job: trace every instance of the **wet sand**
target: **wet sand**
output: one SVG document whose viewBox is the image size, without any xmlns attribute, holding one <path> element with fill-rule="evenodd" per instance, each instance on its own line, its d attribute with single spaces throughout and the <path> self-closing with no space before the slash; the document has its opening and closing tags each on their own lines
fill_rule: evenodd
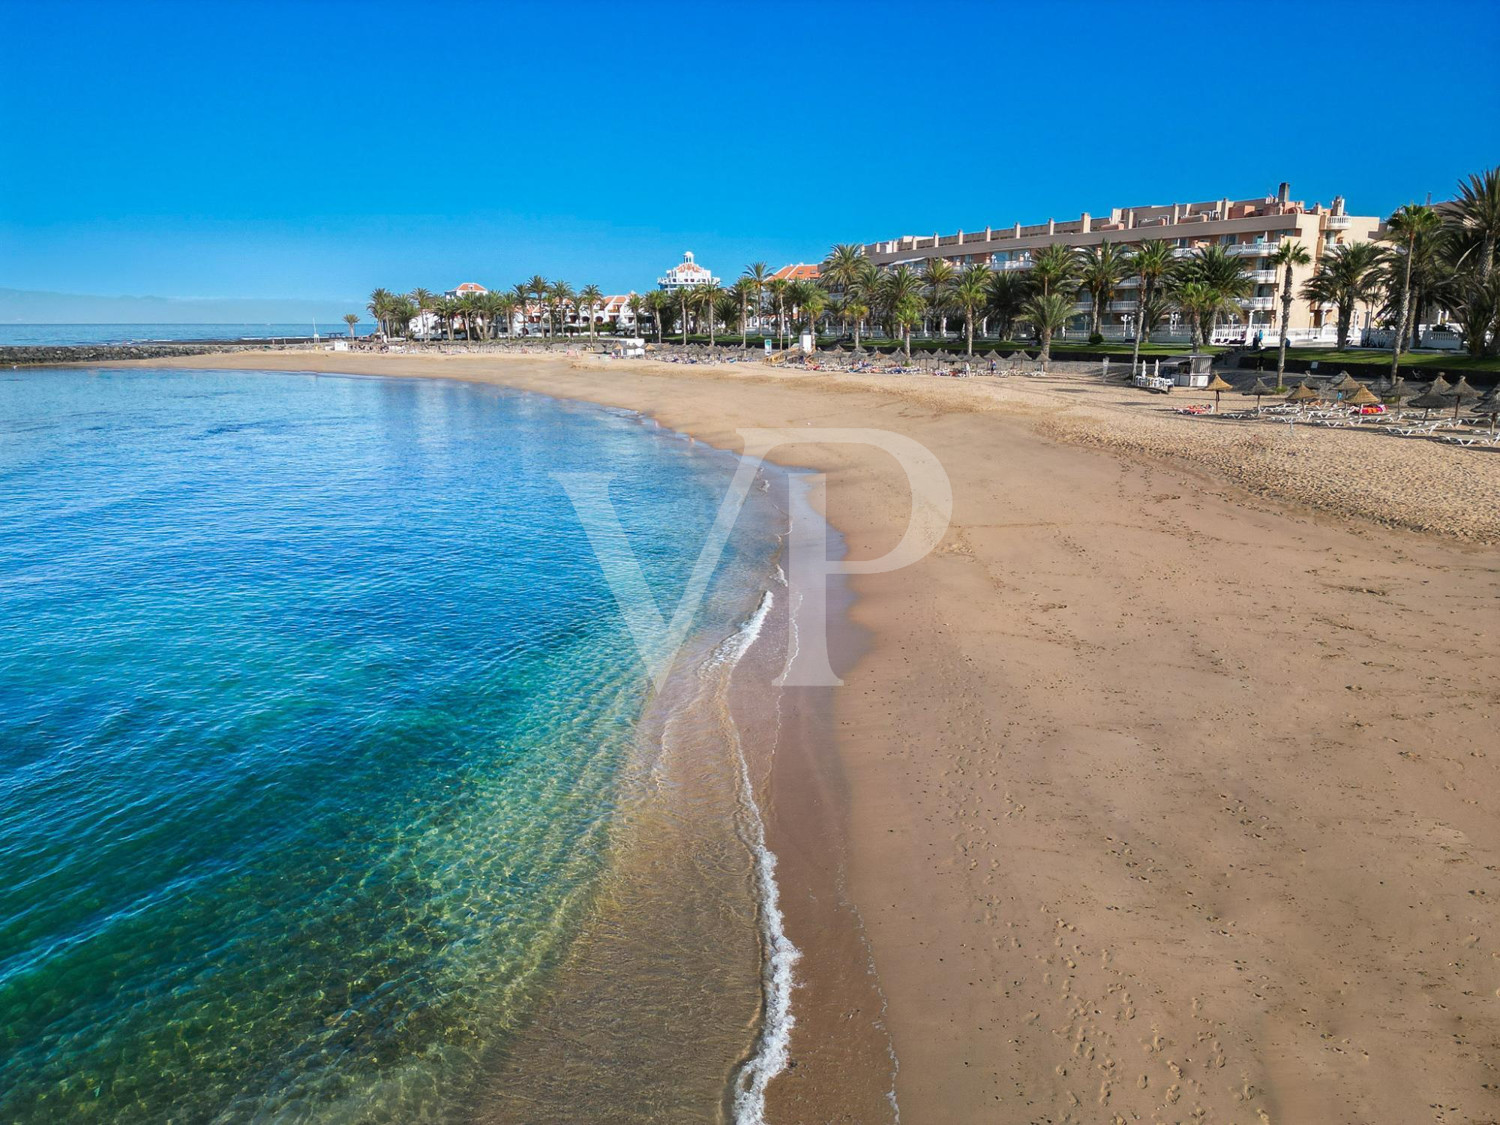
<svg viewBox="0 0 1500 1125">
<path fill-rule="evenodd" d="M 821 798 L 790 760 L 775 767 L 766 802 L 792 940 L 818 950 L 830 887 L 841 887 L 848 926 L 868 948 L 895 1056 L 902 1122 L 1479 1122 L 1500 1120 L 1500 836 L 1496 760 L 1497 556 L 1491 542 L 1500 459 L 1484 452 L 1329 431 L 1276 454 L 1285 464 L 1316 457 L 1316 469 L 1254 475 L 1199 449 L 1203 422 L 1153 412 L 1156 445 L 1138 440 L 1127 392 L 1072 383 L 873 377 L 506 357 L 271 355 L 194 358 L 172 366 L 263 367 L 475 379 L 642 410 L 669 426 L 732 449 L 738 426 L 869 426 L 904 432 L 938 454 L 954 486 L 955 518 L 938 551 L 907 571 L 854 578 L 852 617 L 869 642 L 833 700 L 833 757 L 808 764 L 843 808 L 834 820 L 806 815 Z M 801 967 L 792 1057 L 809 1059 L 772 1083 L 770 1121 L 876 1120 L 884 1073 L 867 1055 L 833 1066 L 852 996 L 813 958 Z M 853 446 L 784 449 L 787 460 L 828 472 L 827 514 L 856 559 L 885 553 L 907 522 L 903 474 L 886 455 Z M 1469 497 L 1478 521 L 1385 519 L 1403 495 Z M 808 822 L 838 824 L 841 847 L 820 848 Z"/>
</svg>

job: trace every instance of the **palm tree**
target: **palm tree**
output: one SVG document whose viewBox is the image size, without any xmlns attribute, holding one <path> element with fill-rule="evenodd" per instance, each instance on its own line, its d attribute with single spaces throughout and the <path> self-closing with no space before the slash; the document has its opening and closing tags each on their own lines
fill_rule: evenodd
<svg viewBox="0 0 1500 1125">
<path fill-rule="evenodd" d="M 422 287 L 416 287 L 408 293 L 408 298 L 414 305 L 425 336 L 426 330 L 426 315 L 431 312 L 437 299 L 437 295 Z"/>
<path fill-rule="evenodd" d="M 946 336 L 946 314 L 949 307 L 951 290 L 957 279 L 957 271 L 952 263 L 944 259 L 934 258 L 926 262 L 923 277 L 926 288 L 928 307 L 939 319 L 941 335 Z"/>
<path fill-rule="evenodd" d="M 1440 219 L 1431 207 L 1410 203 L 1398 209 L 1387 222 L 1387 238 L 1395 244 L 1402 259 L 1396 309 L 1395 331 L 1392 344 L 1391 377 L 1395 378 L 1399 371 L 1399 359 L 1406 338 L 1408 312 L 1411 305 L 1413 265 L 1420 245 L 1433 237 L 1440 229 Z"/>
<path fill-rule="evenodd" d="M 689 320 L 689 308 L 693 301 L 692 289 L 684 284 L 676 292 L 681 311 L 681 325 L 682 345 L 686 346 L 688 342 Z"/>
<path fill-rule="evenodd" d="M 435 303 L 435 311 L 445 324 L 447 339 L 451 344 L 454 340 L 454 319 L 459 310 L 459 303 L 456 299 L 444 296 Z"/>
<path fill-rule="evenodd" d="M 664 290 L 654 290 L 646 294 L 642 302 L 651 315 L 654 322 L 659 345 L 663 342 L 664 334 L 664 321 L 666 313 L 671 310 L 672 300 L 671 294 Z"/>
<path fill-rule="evenodd" d="M 524 306 L 513 293 L 494 294 L 494 313 L 497 323 L 503 322 L 508 336 L 514 337 L 516 330 L 515 318 L 518 308 L 524 310 Z"/>
<path fill-rule="evenodd" d="M 873 308 L 880 302 L 878 291 L 880 272 L 873 262 L 866 258 L 860 258 L 848 287 L 845 304 L 845 313 L 852 320 L 854 327 L 854 346 L 858 348 L 862 328 L 865 320 L 871 316 Z"/>
<path fill-rule="evenodd" d="M 358 314 L 351 313 L 345 314 L 342 318 L 348 327 L 349 338 L 353 339 L 355 335 L 355 328 L 359 320 Z"/>
<path fill-rule="evenodd" d="M 1282 292 L 1277 374 L 1277 387 L 1284 385 L 1285 362 L 1288 340 L 1290 313 L 1293 301 L 1293 278 L 1294 268 L 1308 265 L 1312 259 L 1309 251 L 1298 241 L 1283 238 L 1269 261 L 1273 269 L 1284 269 Z"/>
<path fill-rule="evenodd" d="M 1204 343 L 1211 333 L 1219 312 L 1240 313 L 1238 301 L 1251 295 L 1254 289 L 1254 284 L 1242 258 L 1229 254 L 1225 246 L 1215 244 L 1197 248 L 1190 257 L 1181 261 L 1175 272 L 1175 284 L 1180 285 L 1190 281 L 1199 283 L 1220 295 L 1221 300 L 1200 329 Z"/>
<path fill-rule="evenodd" d="M 718 322 L 723 324 L 727 328 L 731 328 L 735 323 L 737 319 L 742 319 L 744 308 L 739 296 L 733 288 L 728 289 L 718 288 L 714 302 L 713 315 Z"/>
<path fill-rule="evenodd" d="M 632 291 L 628 296 L 625 305 L 631 314 L 632 323 L 635 334 L 639 335 L 642 315 L 645 302 L 641 295 Z"/>
<path fill-rule="evenodd" d="M 406 297 L 397 295 L 392 297 L 388 307 L 387 315 L 392 326 L 401 325 L 403 335 L 409 332 L 411 322 L 416 315 L 416 309 L 413 303 Z"/>
<path fill-rule="evenodd" d="M 1451 225 L 1473 245 L 1462 254 L 1461 260 L 1472 259 L 1476 268 L 1477 281 L 1482 285 L 1488 283 L 1495 264 L 1497 244 L 1500 240 L 1500 165 L 1470 176 L 1459 184 L 1459 193 L 1451 213 Z"/>
<path fill-rule="evenodd" d="M 1218 313 L 1234 306 L 1231 299 L 1221 290 L 1209 283 L 1187 275 L 1186 279 L 1175 285 L 1172 294 L 1173 301 L 1188 319 L 1192 332 L 1192 344 L 1195 352 L 1201 349 Z"/>
<path fill-rule="evenodd" d="M 598 306 L 604 296 L 601 289 L 595 284 L 588 284 L 579 291 L 578 296 L 579 307 L 586 313 L 589 323 L 589 336 L 592 341 L 595 337 L 595 314 Z"/>
<path fill-rule="evenodd" d="M 861 275 L 861 265 L 865 260 L 862 246 L 858 244 L 837 244 L 832 247 L 828 256 L 820 267 L 820 275 L 831 290 L 840 292 L 847 296 Z"/>
<path fill-rule="evenodd" d="M 1444 213 L 1442 248 L 1449 290 L 1443 302 L 1463 327 L 1468 351 L 1475 356 L 1495 354 L 1500 348 L 1500 271 L 1496 270 L 1497 241 L 1500 237 L 1500 168 L 1492 168 L 1460 182 L 1458 198 Z"/>
<path fill-rule="evenodd" d="M 1130 269 L 1139 280 L 1139 298 L 1141 322 L 1136 331 L 1133 345 L 1131 375 L 1136 373 L 1143 339 L 1150 336 L 1145 323 L 1144 313 L 1148 303 L 1160 314 L 1165 305 L 1164 301 L 1154 300 L 1163 291 L 1175 261 L 1174 248 L 1165 240 L 1147 240 L 1140 245 L 1130 257 Z M 1154 328 L 1161 321 L 1159 314 Z"/>
<path fill-rule="evenodd" d="M 765 287 L 770 293 L 777 311 L 776 318 L 778 347 L 785 347 L 785 310 L 790 282 L 785 279 L 776 278 L 765 282 Z"/>
<path fill-rule="evenodd" d="M 798 283 L 800 287 L 795 290 L 796 298 L 795 303 L 807 321 L 807 330 L 812 337 L 815 348 L 817 337 L 817 323 L 827 306 L 829 300 L 827 292 L 817 282 L 809 282 Z"/>
<path fill-rule="evenodd" d="M 743 276 L 735 281 L 731 291 L 738 300 L 740 305 L 740 323 L 742 338 L 742 350 L 748 348 L 749 305 L 753 294 L 758 299 L 758 290 L 755 282 L 749 276 Z"/>
<path fill-rule="evenodd" d="M 965 320 L 966 354 L 973 357 L 974 325 L 978 312 L 986 306 L 990 293 L 990 271 L 985 265 L 973 264 L 962 270 L 953 289 L 953 301 L 963 311 Z"/>
<path fill-rule="evenodd" d="M 1302 297 L 1313 304 L 1333 304 L 1337 311 L 1337 351 L 1346 350 L 1355 306 L 1359 303 L 1373 301 L 1378 292 L 1377 269 L 1380 253 L 1376 244 L 1368 242 L 1337 244 L 1321 258 L 1314 274 L 1303 287 Z"/>
<path fill-rule="evenodd" d="M 1071 298 L 1060 293 L 1038 292 L 1029 299 L 1022 311 L 1022 318 L 1033 327 L 1040 343 L 1040 364 L 1043 371 L 1047 371 L 1053 334 L 1063 329 L 1073 312 Z"/>
<path fill-rule="evenodd" d="M 762 261 L 756 261 L 747 266 L 741 276 L 751 283 L 756 297 L 756 313 L 758 322 L 762 314 L 764 294 L 772 273 L 766 263 Z"/>
<path fill-rule="evenodd" d="M 718 282 L 711 279 L 697 287 L 696 293 L 702 315 L 706 315 L 708 323 L 710 347 L 714 346 L 716 342 L 716 326 L 719 296 L 724 292 Z"/>
<path fill-rule="evenodd" d="M 1119 283 L 1127 274 L 1130 267 L 1127 255 L 1124 250 L 1106 239 L 1099 246 L 1085 248 L 1081 254 L 1080 279 L 1084 290 L 1089 293 L 1092 300 L 1090 339 L 1100 336 L 1102 316 L 1106 306 L 1113 298 Z"/>
<path fill-rule="evenodd" d="M 538 276 L 527 282 L 518 283 L 512 287 L 512 292 L 518 303 L 518 309 L 520 316 L 520 324 L 522 332 L 528 332 L 530 312 L 536 299 L 532 281 L 541 281 L 545 289 L 545 281 Z"/>
<path fill-rule="evenodd" d="M 1018 273 L 1002 271 L 993 274 L 988 284 L 987 310 L 995 320 L 996 333 L 1001 340 L 1011 340 L 1015 324 L 1029 298 L 1031 286 L 1027 278 Z"/>
<path fill-rule="evenodd" d="M 1076 292 L 1080 258 L 1074 248 L 1058 243 L 1043 248 L 1033 256 L 1029 276 L 1034 287 L 1043 295 L 1059 294 L 1069 296 Z"/>
<path fill-rule="evenodd" d="M 559 280 L 550 286 L 546 295 L 548 301 L 547 310 L 549 334 L 555 334 L 553 316 L 558 316 L 558 324 L 562 329 L 566 337 L 566 316 L 568 307 L 575 302 L 576 296 L 571 286 L 565 281 Z"/>
<path fill-rule="evenodd" d="M 920 322 L 924 305 L 923 296 L 925 285 L 923 278 L 906 265 L 899 265 L 880 276 L 877 287 L 881 303 L 888 312 L 889 318 L 901 334 L 906 356 L 909 362 L 911 351 L 911 327 Z"/>
<path fill-rule="evenodd" d="M 387 290 L 383 288 L 377 288 L 372 292 L 367 308 L 376 321 L 379 332 L 382 337 L 388 337 L 388 313 L 394 296 Z"/>
</svg>

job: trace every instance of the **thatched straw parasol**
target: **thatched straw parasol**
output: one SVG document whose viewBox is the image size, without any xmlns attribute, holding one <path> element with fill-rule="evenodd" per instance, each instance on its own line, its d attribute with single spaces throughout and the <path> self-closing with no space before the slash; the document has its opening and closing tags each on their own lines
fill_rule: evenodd
<svg viewBox="0 0 1500 1125">
<path fill-rule="evenodd" d="M 1459 409 L 1466 403 L 1476 401 L 1481 397 L 1481 393 L 1467 382 L 1466 376 L 1461 376 L 1458 383 L 1454 384 L 1445 396 L 1454 399 L 1454 419 L 1458 417 Z"/>
<path fill-rule="evenodd" d="M 1233 389 L 1232 385 L 1226 381 L 1216 372 L 1211 380 L 1205 389 L 1215 392 L 1215 403 L 1214 408 L 1216 414 L 1218 409 L 1220 396 L 1223 391 Z"/>
<path fill-rule="evenodd" d="M 1358 406 L 1379 405 L 1380 399 L 1367 387 L 1362 385 L 1345 400 L 1350 405 Z"/>
<path fill-rule="evenodd" d="M 1500 384 L 1497 384 L 1482 398 L 1472 407 L 1475 414 L 1490 416 L 1492 432 L 1497 429 L 1497 417 L 1500 417 Z"/>
<path fill-rule="evenodd" d="M 1287 396 L 1287 402 L 1301 402 L 1316 401 L 1322 398 L 1320 394 L 1312 385 L 1310 380 L 1306 379 Z"/>
<path fill-rule="evenodd" d="M 1444 409 L 1448 404 L 1449 398 L 1445 390 L 1451 390 L 1445 383 L 1444 390 L 1438 390 L 1436 382 L 1421 394 L 1409 400 L 1407 406 L 1423 408 L 1424 412 L 1423 419 L 1425 420 L 1432 409 Z"/>
<path fill-rule="evenodd" d="M 1276 393 L 1273 388 L 1269 386 L 1261 379 L 1257 379 L 1253 386 L 1240 393 L 1249 396 L 1254 396 L 1256 399 L 1256 407 L 1257 411 L 1260 409 L 1262 397 Z"/>
</svg>

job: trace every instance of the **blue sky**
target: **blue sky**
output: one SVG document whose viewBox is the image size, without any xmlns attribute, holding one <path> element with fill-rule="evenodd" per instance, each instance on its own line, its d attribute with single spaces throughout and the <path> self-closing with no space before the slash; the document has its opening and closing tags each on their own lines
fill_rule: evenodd
<svg viewBox="0 0 1500 1125">
<path fill-rule="evenodd" d="M 444 288 L 466 279 L 504 286 L 536 272 L 614 291 L 646 287 L 687 248 L 728 280 L 749 261 L 818 260 L 831 243 L 1097 214 L 1112 206 L 1263 194 L 1289 179 L 1295 198 L 1326 201 L 1341 191 L 1355 213 L 1382 213 L 1407 200 L 1447 197 L 1458 177 L 1500 160 L 1500 4 L 1451 3 L 1425 8 L 1327 3 L 1239 8 L 1198 4 L 708 3 L 679 4 L 85 3 L 0 1 L 0 288 L 182 296 L 356 298 L 375 286 Z"/>
</svg>

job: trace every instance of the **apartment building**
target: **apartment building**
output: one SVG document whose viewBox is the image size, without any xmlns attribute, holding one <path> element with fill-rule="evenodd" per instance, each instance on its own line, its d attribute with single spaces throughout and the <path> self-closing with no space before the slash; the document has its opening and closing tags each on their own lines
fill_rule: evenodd
<svg viewBox="0 0 1500 1125">
<path fill-rule="evenodd" d="M 1280 277 L 1268 260 L 1283 239 L 1298 241 L 1309 250 L 1311 264 L 1294 269 L 1294 301 L 1290 322 L 1294 335 L 1310 339 L 1331 333 L 1335 314 L 1331 307 L 1314 307 L 1300 298 L 1300 290 L 1323 254 L 1339 243 L 1373 240 L 1382 225 L 1380 217 L 1349 215 L 1343 196 L 1336 196 L 1328 207 L 1291 200 L 1289 185 L 1282 182 L 1276 195 L 1253 199 L 1213 201 L 1112 209 L 1106 218 L 1083 213 L 1079 219 L 960 232 L 951 235 L 909 236 L 867 244 L 863 252 L 880 267 L 906 263 L 919 267 L 929 259 L 944 258 L 958 266 L 979 261 L 997 270 L 1026 270 L 1037 250 L 1056 243 L 1085 248 L 1107 241 L 1127 245 L 1158 239 L 1171 242 L 1179 255 L 1188 256 L 1197 247 L 1217 242 L 1243 258 L 1256 288 L 1242 303 L 1243 323 L 1226 329 L 1223 335 L 1253 336 L 1258 331 L 1271 338 L 1279 319 Z M 1129 335 L 1138 303 L 1135 298 L 1136 278 L 1126 278 L 1101 319 L 1106 335 Z M 1077 311 L 1087 314 L 1091 302 L 1082 294 Z M 1367 310 L 1358 310 L 1355 331 L 1362 327 Z"/>
</svg>

